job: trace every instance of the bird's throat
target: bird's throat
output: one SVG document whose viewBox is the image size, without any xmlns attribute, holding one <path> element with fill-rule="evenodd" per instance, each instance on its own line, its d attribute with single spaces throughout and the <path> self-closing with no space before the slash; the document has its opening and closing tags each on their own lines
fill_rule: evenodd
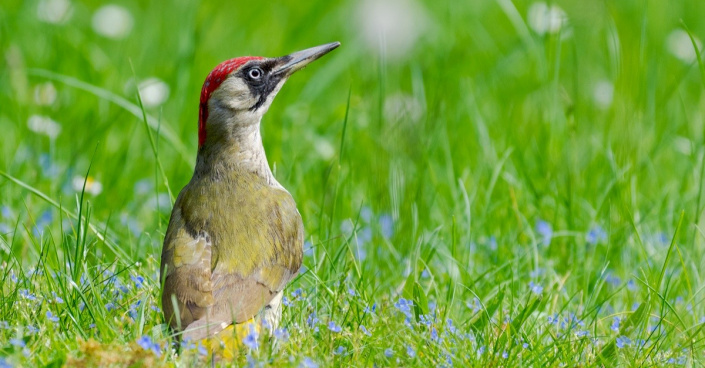
<svg viewBox="0 0 705 368">
<path fill-rule="evenodd" d="M 221 131 L 217 129 L 209 129 L 207 141 L 199 148 L 194 176 L 213 176 L 217 177 L 231 174 L 234 171 L 245 171 L 253 173 L 263 178 L 271 185 L 279 185 L 269 167 L 262 141 L 259 121 L 255 124 L 232 126 L 231 124 Z"/>
</svg>

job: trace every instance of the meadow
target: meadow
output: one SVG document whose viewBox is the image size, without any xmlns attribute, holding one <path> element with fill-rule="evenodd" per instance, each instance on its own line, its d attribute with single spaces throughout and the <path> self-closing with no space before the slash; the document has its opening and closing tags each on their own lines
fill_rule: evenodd
<svg viewBox="0 0 705 368">
<path fill-rule="evenodd" d="M 703 180 L 705 173 L 705 22 L 705 2 L 694 0 L 555 1 L 525 0 L 414 1 L 410 0 L 222 2 L 175 1 L 3 0 L 0 11 L 0 367 L 208 366 L 212 357 L 197 344 L 176 347 L 160 313 L 159 255 L 173 201 L 193 173 L 197 144 L 198 97 L 206 74 L 222 60 L 244 55 L 276 56 L 337 40 L 341 47 L 293 76 L 279 94 L 262 123 L 264 146 L 276 177 L 293 195 L 303 218 L 306 235 L 304 267 L 286 290 L 282 325 L 270 336 L 251 336 L 233 365 L 299 367 L 350 366 L 705 366 L 705 234 Z"/>
</svg>

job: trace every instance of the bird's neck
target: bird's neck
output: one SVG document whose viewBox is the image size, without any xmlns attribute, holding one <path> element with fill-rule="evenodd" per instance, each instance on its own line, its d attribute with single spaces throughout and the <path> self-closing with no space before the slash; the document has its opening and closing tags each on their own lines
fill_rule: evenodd
<svg viewBox="0 0 705 368">
<path fill-rule="evenodd" d="M 210 124 L 206 140 L 203 146 L 199 148 L 194 176 L 225 177 L 236 171 L 244 171 L 253 173 L 265 180 L 271 185 L 279 186 L 268 164 L 263 145 L 260 130 L 260 124 L 259 119 L 256 123 L 248 124 L 238 124 L 233 130 L 234 124 Z M 218 127 L 223 127 L 222 131 L 218 131 Z"/>
</svg>

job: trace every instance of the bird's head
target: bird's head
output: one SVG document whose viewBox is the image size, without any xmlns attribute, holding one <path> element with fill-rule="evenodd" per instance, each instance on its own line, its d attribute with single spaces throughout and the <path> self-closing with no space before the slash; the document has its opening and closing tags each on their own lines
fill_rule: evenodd
<svg viewBox="0 0 705 368">
<path fill-rule="evenodd" d="M 205 81 L 201 92 L 199 112 L 199 148 L 204 144 L 210 133 L 223 134 L 258 123 L 268 109 L 277 93 L 291 74 L 339 46 L 339 41 L 299 51 L 285 56 L 275 58 L 255 57 L 251 56 L 234 58 L 223 62 L 210 72 Z"/>
</svg>

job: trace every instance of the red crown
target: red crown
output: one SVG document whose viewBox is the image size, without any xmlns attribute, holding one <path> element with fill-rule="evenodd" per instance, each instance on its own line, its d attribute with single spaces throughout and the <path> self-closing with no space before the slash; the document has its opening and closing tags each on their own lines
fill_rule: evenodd
<svg viewBox="0 0 705 368">
<path fill-rule="evenodd" d="M 202 146 L 206 138 L 206 124 L 208 116 L 208 101 L 211 95 L 227 77 L 231 73 L 236 70 L 249 61 L 262 59 L 262 57 L 245 56 L 247 57 L 240 57 L 227 60 L 221 63 L 212 70 L 207 77 L 202 88 L 200 99 L 199 114 L 199 148 Z"/>
</svg>

